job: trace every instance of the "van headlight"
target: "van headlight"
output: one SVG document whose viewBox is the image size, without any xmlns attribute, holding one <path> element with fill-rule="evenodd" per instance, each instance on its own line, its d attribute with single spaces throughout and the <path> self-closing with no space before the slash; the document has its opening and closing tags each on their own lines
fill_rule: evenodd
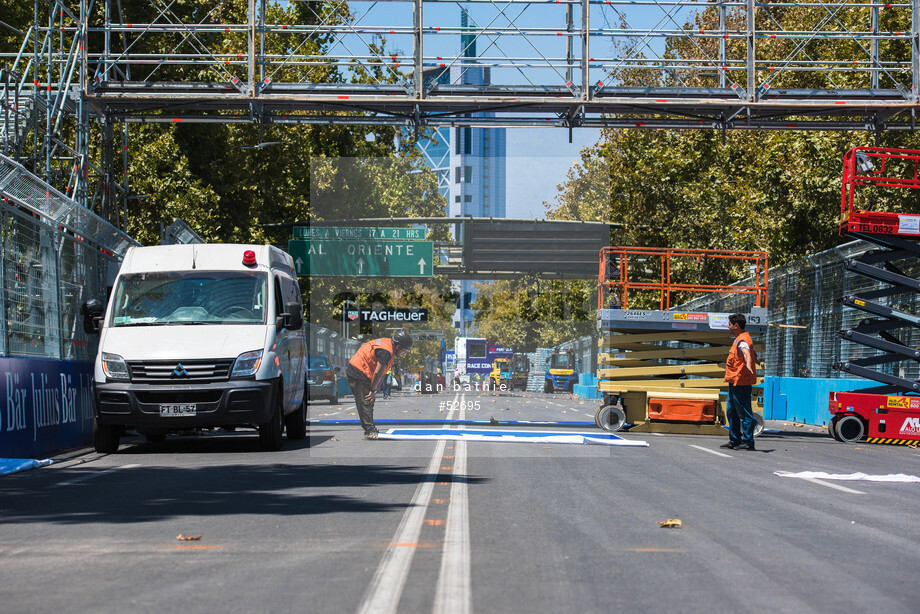
<svg viewBox="0 0 920 614">
<path fill-rule="evenodd" d="M 263 351 L 258 350 L 244 353 L 237 358 L 231 371 L 230 378 L 242 377 L 250 377 L 254 375 L 258 369 L 262 359 Z"/>
<path fill-rule="evenodd" d="M 129 375 L 127 365 L 123 358 L 119 355 L 108 353 L 102 353 L 102 367 L 106 377 L 113 380 L 129 380 Z"/>
</svg>

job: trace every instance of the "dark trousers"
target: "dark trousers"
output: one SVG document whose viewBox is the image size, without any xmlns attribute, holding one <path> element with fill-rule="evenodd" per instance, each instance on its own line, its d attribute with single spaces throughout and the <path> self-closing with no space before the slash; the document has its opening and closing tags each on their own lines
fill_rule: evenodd
<svg viewBox="0 0 920 614">
<path fill-rule="evenodd" d="M 364 399 L 370 392 L 370 381 L 365 379 L 360 379 L 348 377 L 347 380 L 350 386 L 354 396 L 356 404 L 358 416 L 365 433 L 376 432 L 377 430 L 374 424 L 373 414 L 374 410 L 374 402 L 368 403 Z"/>
<path fill-rule="evenodd" d="M 729 425 L 729 436 L 731 444 L 754 446 L 754 434 L 755 420 L 751 404 L 752 385 L 738 386 L 729 383 L 728 402 L 726 413 Z"/>
</svg>

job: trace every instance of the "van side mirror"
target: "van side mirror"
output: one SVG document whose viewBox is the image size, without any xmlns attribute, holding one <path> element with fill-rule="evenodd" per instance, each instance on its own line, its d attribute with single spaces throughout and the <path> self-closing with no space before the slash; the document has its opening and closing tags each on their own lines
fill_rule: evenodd
<svg viewBox="0 0 920 614">
<path fill-rule="evenodd" d="M 280 329 L 283 328 L 294 331 L 299 330 L 303 327 L 303 317 L 301 305 L 296 302 L 290 302 L 285 304 L 285 312 L 276 318 L 276 327 Z"/>
<path fill-rule="evenodd" d="M 101 329 L 101 322 L 104 316 L 104 306 L 98 299 L 90 299 L 81 306 L 81 314 L 83 317 L 83 329 L 86 334 L 99 334 Z"/>
</svg>

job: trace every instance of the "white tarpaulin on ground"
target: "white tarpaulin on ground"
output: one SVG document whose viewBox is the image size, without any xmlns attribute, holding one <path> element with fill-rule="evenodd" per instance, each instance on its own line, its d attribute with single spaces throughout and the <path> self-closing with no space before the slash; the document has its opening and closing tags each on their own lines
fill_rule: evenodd
<svg viewBox="0 0 920 614">
<path fill-rule="evenodd" d="M 47 459 L 40 460 L 30 459 L 20 459 L 0 458 L 0 475 L 4 475 L 39 467 L 51 465 L 53 460 Z"/>
<path fill-rule="evenodd" d="M 783 477 L 792 477 L 806 479 L 819 479 L 834 480 L 857 481 L 892 482 L 920 482 L 920 477 L 903 474 L 873 475 L 869 475 L 862 473 L 840 474 L 832 474 L 824 472 L 809 471 L 794 473 L 777 471 L 773 474 Z"/>
<path fill-rule="evenodd" d="M 525 443 L 589 444 L 619 446 L 635 446 L 648 447 L 647 441 L 626 440 L 611 433 L 593 432 L 573 432 L 496 429 L 485 430 L 471 429 L 390 429 L 379 434 L 379 439 L 410 440 L 436 440 L 440 439 L 451 440 Z"/>
</svg>

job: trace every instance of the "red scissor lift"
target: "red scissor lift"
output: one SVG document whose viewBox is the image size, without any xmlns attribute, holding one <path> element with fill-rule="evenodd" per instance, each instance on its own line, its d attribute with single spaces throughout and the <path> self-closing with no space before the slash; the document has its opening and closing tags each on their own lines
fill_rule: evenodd
<svg viewBox="0 0 920 614">
<path fill-rule="evenodd" d="M 905 361 L 920 362 L 920 352 L 903 342 L 895 333 L 900 329 L 920 328 L 920 316 L 890 307 L 884 299 L 896 295 L 920 292 L 920 281 L 907 275 L 895 262 L 920 260 L 920 214 L 873 211 L 872 192 L 887 188 L 920 189 L 920 150 L 855 147 L 844 156 L 839 234 L 873 243 L 880 248 L 844 262 L 844 270 L 881 282 L 882 288 L 848 295 L 841 299 L 842 304 L 874 316 L 862 320 L 855 326 L 837 333 L 842 339 L 878 350 L 880 354 L 838 362 L 833 366 L 837 370 L 876 381 L 881 385 L 850 392 L 831 392 L 828 406 L 833 416 L 828 424 L 829 433 L 839 441 L 917 445 L 920 440 L 920 381 L 880 371 L 872 367 Z"/>
</svg>

